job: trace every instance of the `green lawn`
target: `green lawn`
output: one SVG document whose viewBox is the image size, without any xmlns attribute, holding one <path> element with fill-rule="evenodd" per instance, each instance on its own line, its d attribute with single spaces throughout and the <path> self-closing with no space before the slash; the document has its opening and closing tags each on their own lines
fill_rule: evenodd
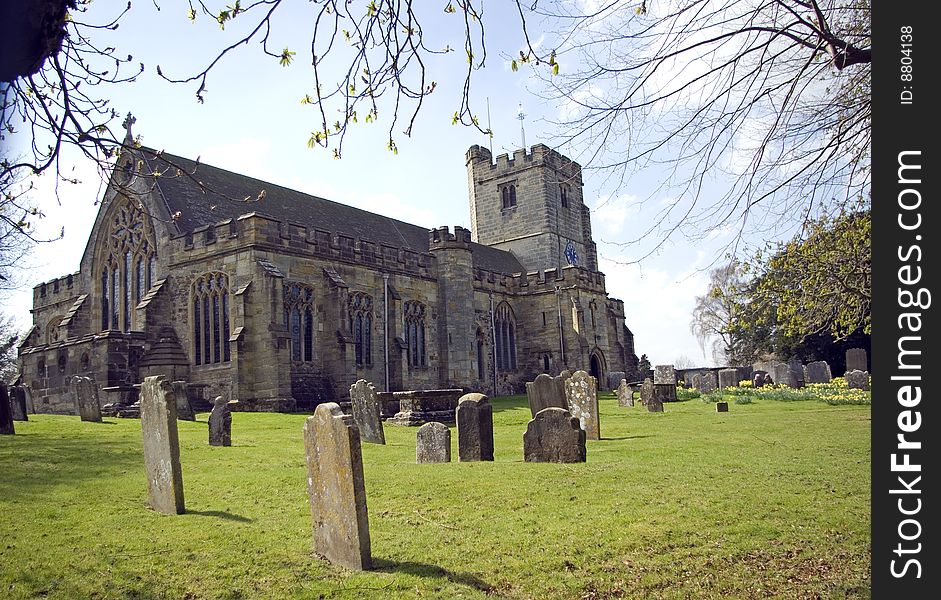
<svg viewBox="0 0 941 600">
<path fill-rule="evenodd" d="M 415 428 L 385 426 L 387 446 L 363 445 L 374 571 L 353 573 L 320 561 L 313 553 L 302 436 L 303 415 L 234 413 L 232 448 L 209 447 L 205 414 L 179 425 L 187 514 L 163 517 L 147 509 L 139 420 L 107 418 L 103 424 L 81 423 L 77 417 L 31 415 L 29 422 L 16 422 L 16 436 L 0 436 L 0 598 L 471 598 L 487 596 L 517 598 L 829 598 L 870 596 L 870 406 L 831 406 L 814 401 L 730 403 L 730 413 L 715 414 L 714 405 L 696 400 L 667 404 L 663 414 L 648 413 L 643 407 L 619 408 L 610 393 L 601 398 L 601 441 L 588 441 L 588 463 L 570 465 L 523 463 L 522 435 L 530 415 L 524 396 L 494 400 L 495 462 L 414 465 Z M 457 457 L 456 431 L 452 430 L 452 456 Z"/>
</svg>

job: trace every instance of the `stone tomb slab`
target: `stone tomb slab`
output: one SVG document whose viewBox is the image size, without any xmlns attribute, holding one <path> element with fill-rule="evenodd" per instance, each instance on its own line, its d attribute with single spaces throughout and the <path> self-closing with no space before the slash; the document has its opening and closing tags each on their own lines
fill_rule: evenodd
<svg viewBox="0 0 941 600">
<path fill-rule="evenodd" d="M 458 388 L 450 389 L 424 390 L 401 391 L 393 392 L 393 397 L 399 400 L 399 412 L 386 422 L 394 425 L 419 426 L 427 422 L 454 422 L 456 410 L 459 398 L 463 395 L 463 390 Z"/>
<path fill-rule="evenodd" d="M 430 422 L 419 427 L 416 436 L 416 463 L 420 464 L 435 463 L 445 463 L 451 461 L 451 435 L 449 427 L 442 423 L 436 422 Z"/>
<path fill-rule="evenodd" d="M 377 392 L 373 384 L 363 379 L 358 379 L 350 388 L 351 410 L 354 421 L 359 429 L 362 441 L 378 444 L 385 444 L 384 433 L 381 416 L 381 406 Z"/>
<path fill-rule="evenodd" d="M 545 374 L 541 374 L 536 377 L 534 381 L 526 383 L 526 391 L 531 414 L 534 417 L 537 413 L 546 408 L 553 407 L 561 408 L 567 410 L 568 408 L 566 401 L 563 380 L 561 376 L 555 377 Z"/>
<path fill-rule="evenodd" d="M 80 376 L 73 376 L 70 381 L 70 389 L 73 399 L 76 411 L 82 421 L 95 422 L 101 422 L 102 418 L 101 409 L 98 396 L 98 387 L 94 380 L 88 377 Z"/>
<path fill-rule="evenodd" d="M 479 393 L 469 393 L 461 397 L 458 404 L 456 418 L 458 437 L 458 453 L 460 462 L 479 461 L 494 461 L 494 451 L 492 409 L 488 397 Z"/>
<path fill-rule="evenodd" d="M 221 396 L 217 396 L 214 401 L 212 410 L 209 416 L 208 422 L 209 438 L 209 445 L 214 446 L 231 446 L 231 430 L 232 414 L 228 402 Z"/>
<path fill-rule="evenodd" d="M 585 431 L 587 439 L 594 440 L 600 440 L 600 421 L 598 407 L 596 379 L 583 370 L 578 370 L 568 379 L 564 380 L 566 399 L 572 417 L 578 419 L 581 426 Z"/>
<path fill-rule="evenodd" d="M 165 514 L 182 514 L 185 509 L 177 427 L 176 402 L 172 385 L 162 375 L 146 377 L 142 385 L 140 398 L 144 461 L 147 478 L 149 505 L 153 510 Z"/>
<path fill-rule="evenodd" d="M 539 412 L 528 424 L 523 437 L 524 462 L 532 462 L 574 463 L 586 461 L 586 434 L 577 419 L 564 409 L 550 407 Z"/>
<path fill-rule="evenodd" d="M 5 435 L 15 435 L 15 429 L 9 394 L 7 386 L 4 382 L 0 381 L 0 434 Z"/>
</svg>

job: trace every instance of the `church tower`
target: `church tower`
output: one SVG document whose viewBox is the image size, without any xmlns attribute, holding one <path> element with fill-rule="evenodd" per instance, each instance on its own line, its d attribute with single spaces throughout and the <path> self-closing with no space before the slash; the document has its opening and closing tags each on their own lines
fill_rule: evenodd
<svg viewBox="0 0 941 600">
<path fill-rule="evenodd" d="M 466 155 L 473 241 L 512 252 L 529 272 L 575 265 L 598 271 L 597 251 L 591 236 L 590 211 L 583 201 L 581 169 L 579 165 L 545 145 L 537 144 L 529 150 L 516 150 L 511 158 L 506 154 L 498 156 L 495 163 L 489 150 L 478 145 L 471 146 Z"/>
</svg>

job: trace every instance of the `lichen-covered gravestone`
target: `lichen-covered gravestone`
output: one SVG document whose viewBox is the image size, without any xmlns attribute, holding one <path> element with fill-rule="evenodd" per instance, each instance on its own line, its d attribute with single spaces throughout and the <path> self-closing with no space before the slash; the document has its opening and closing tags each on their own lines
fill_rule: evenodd
<svg viewBox="0 0 941 600">
<path fill-rule="evenodd" d="M 451 462 L 451 437 L 450 430 L 445 424 L 438 422 L 430 422 L 419 427 L 416 436 L 416 463 L 422 464 L 427 463 L 436 463 Z"/>
<path fill-rule="evenodd" d="M 703 378 L 701 373 L 696 373 L 691 376 L 689 383 L 690 387 L 691 387 L 697 390 L 702 391 Z"/>
<path fill-rule="evenodd" d="M 809 362 L 804 368 L 805 374 L 805 382 L 809 384 L 818 384 L 829 383 L 832 381 L 832 377 L 830 367 L 826 361 Z"/>
<path fill-rule="evenodd" d="M 846 363 L 845 367 L 845 371 L 848 372 L 855 370 L 868 372 L 868 358 L 866 350 L 862 348 L 850 348 L 845 353 L 845 359 Z"/>
<path fill-rule="evenodd" d="M 581 427 L 577 419 L 564 409 L 550 407 L 539 412 L 528 424 L 523 437 L 524 462 L 543 462 L 570 463 L 586 461 L 586 433 Z"/>
<path fill-rule="evenodd" d="M 654 377 L 653 381 L 655 385 L 664 385 L 669 384 L 676 385 L 677 381 L 676 374 L 673 364 L 667 365 L 656 365 L 654 368 Z"/>
<path fill-rule="evenodd" d="M 27 394 L 25 386 L 14 386 L 9 389 L 12 415 L 13 421 L 28 421 L 27 406 Z"/>
<path fill-rule="evenodd" d="M 4 382 L 0 381 L 0 434 L 7 435 L 15 435 L 15 429 L 8 390 L 7 386 Z"/>
<path fill-rule="evenodd" d="M 600 440 L 600 424 L 597 394 L 597 386 L 595 378 L 582 370 L 578 370 L 568 379 L 564 380 L 566 400 L 572 417 L 578 419 L 581 427 L 586 433 L 587 439 Z"/>
<path fill-rule="evenodd" d="M 88 377 L 80 376 L 73 376 L 70 382 L 70 388 L 76 410 L 80 417 L 81 421 L 96 422 L 101 422 L 102 418 L 98 395 L 98 387 L 94 380 Z"/>
<path fill-rule="evenodd" d="M 565 397 L 564 386 L 562 377 L 553 377 L 546 374 L 541 374 L 536 377 L 534 381 L 526 383 L 526 390 L 528 401 L 532 416 L 534 416 L 543 409 L 550 407 L 555 407 L 567 409 Z"/>
<path fill-rule="evenodd" d="M 148 505 L 155 511 L 166 514 L 180 514 L 184 512 L 184 499 L 176 416 L 176 402 L 172 385 L 162 375 L 146 377 L 141 388 L 140 401 L 141 423 L 143 438 L 143 453 L 148 485 Z"/>
<path fill-rule="evenodd" d="M 655 386 L 653 382 L 650 378 L 646 378 L 641 386 L 640 395 L 642 404 L 647 407 L 649 412 L 663 412 L 663 407 L 659 400 L 655 399 Z"/>
<path fill-rule="evenodd" d="M 855 370 L 847 372 L 844 376 L 848 388 L 851 389 L 870 390 L 870 374 L 865 371 Z"/>
<path fill-rule="evenodd" d="M 699 389 L 702 394 L 709 394 L 713 392 L 718 388 L 717 377 L 716 373 L 712 371 L 709 371 L 702 374 L 702 379 L 701 386 Z"/>
<path fill-rule="evenodd" d="M 209 445 L 214 446 L 231 446 L 231 427 L 232 415 L 227 401 L 221 396 L 217 396 L 214 401 L 212 410 L 209 416 L 208 424 L 209 434 Z"/>
<path fill-rule="evenodd" d="M 378 444 L 385 444 L 384 432 L 381 417 L 381 407 L 377 393 L 373 384 L 363 379 L 358 379 L 350 388 L 350 394 L 352 413 L 353 418 L 359 430 L 362 441 Z"/>
<path fill-rule="evenodd" d="M 494 454 L 492 409 L 487 396 L 479 393 L 467 393 L 460 398 L 456 412 L 456 420 L 458 436 L 458 453 L 460 462 L 477 461 L 494 461 Z"/>
<path fill-rule="evenodd" d="M 621 379 L 617 391 L 618 405 L 624 407 L 633 407 L 633 390 L 627 383 L 626 379 Z"/>
<path fill-rule="evenodd" d="M 195 414 L 188 399 L 188 386 L 186 381 L 173 381 L 172 384 L 176 400 L 177 418 L 182 420 L 195 421 Z"/>
<path fill-rule="evenodd" d="M 317 406 L 313 416 L 307 418 L 304 427 L 305 450 L 308 476 L 307 483 L 313 529 L 315 551 L 331 562 L 350 569 L 363 570 L 371 568 L 371 551 L 366 496 L 359 431 L 350 417 L 344 415 L 338 404 L 329 402 Z"/>
</svg>

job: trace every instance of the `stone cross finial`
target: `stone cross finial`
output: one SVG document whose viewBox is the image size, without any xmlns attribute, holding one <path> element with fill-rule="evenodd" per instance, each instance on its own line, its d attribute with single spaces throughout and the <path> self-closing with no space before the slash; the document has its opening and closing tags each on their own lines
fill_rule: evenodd
<svg viewBox="0 0 941 600">
<path fill-rule="evenodd" d="M 132 127 L 136 122 L 136 118 L 129 111 L 121 126 L 127 131 L 126 137 L 133 140 Z"/>
</svg>

